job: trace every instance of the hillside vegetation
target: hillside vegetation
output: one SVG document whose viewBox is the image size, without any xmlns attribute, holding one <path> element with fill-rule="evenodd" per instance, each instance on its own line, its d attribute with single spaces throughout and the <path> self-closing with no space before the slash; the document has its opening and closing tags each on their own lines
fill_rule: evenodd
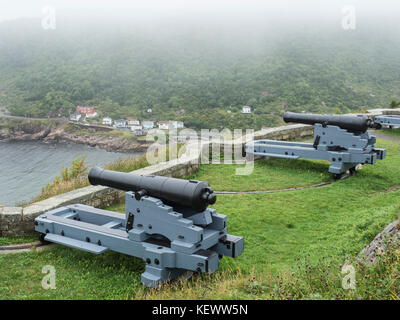
<svg viewBox="0 0 400 320">
<path fill-rule="evenodd" d="M 348 33 L 337 27 L 308 28 L 277 30 L 262 26 L 238 24 L 237 28 L 223 30 L 217 25 L 193 26 L 189 29 L 161 25 L 153 30 L 133 26 L 115 27 L 88 26 L 79 28 L 61 21 L 55 31 L 45 33 L 36 19 L 0 23 L 1 48 L 0 53 L 0 104 L 8 107 L 13 114 L 29 116 L 66 115 L 74 110 L 76 105 L 95 105 L 101 114 L 117 118 L 133 116 L 158 120 L 183 120 L 186 126 L 197 128 L 258 128 L 280 124 L 283 111 L 345 112 L 386 105 L 400 96 L 400 41 L 396 33 L 387 33 L 388 28 L 364 27 Z M 250 105 L 253 109 L 252 115 L 240 114 L 243 105 Z M 154 111 L 150 114 L 145 113 L 149 106 Z M 181 109 L 185 110 L 185 114 L 176 114 Z"/>
</svg>

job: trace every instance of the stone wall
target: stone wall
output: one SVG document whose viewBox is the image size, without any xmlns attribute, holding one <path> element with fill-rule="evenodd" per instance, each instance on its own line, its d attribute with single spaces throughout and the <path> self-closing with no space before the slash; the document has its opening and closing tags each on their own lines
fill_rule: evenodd
<svg viewBox="0 0 400 320">
<path fill-rule="evenodd" d="M 33 222 L 36 217 L 46 211 L 54 209 L 58 207 L 75 203 L 80 203 L 98 207 L 104 207 L 118 202 L 122 197 L 124 193 L 107 187 L 99 186 L 88 186 L 38 202 L 25 207 L 0 207 L 0 236 L 5 236 L 26 234 L 33 233 Z M 205 151 L 219 148 L 223 152 L 228 145 L 231 148 L 242 148 L 246 142 L 259 139 L 290 140 L 297 139 L 313 135 L 313 127 L 308 125 L 296 124 L 285 126 L 265 129 L 255 132 L 253 136 L 249 135 L 245 136 L 241 139 L 234 140 L 222 143 L 218 141 L 207 142 L 203 142 L 199 145 L 188 147 L 190 148 L 197 149 L 188 156 L 140 169 L 132 172 L 138 174 L 150 174 L 175 177 L 185 177 L 194 173 L 199 169 L 202 156 L 200 150 Z M 378 114 L 389 113 L 387 109 L 382 109 L 378 110 L 370 110 L 370 114 Z"/>
</svg>

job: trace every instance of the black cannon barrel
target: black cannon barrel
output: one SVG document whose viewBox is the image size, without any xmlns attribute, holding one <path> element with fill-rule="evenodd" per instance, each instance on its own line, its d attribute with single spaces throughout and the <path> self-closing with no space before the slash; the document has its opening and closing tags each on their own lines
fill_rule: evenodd
<svg viewBox="0 0 400 320">
<path fill-rule="evenodd" d="M 347 115 L 323 114 L 297 113 L 289 112 L 285 112 L 283 118 L 285 122 L 290 122 L 308 124 L 314 125 L 315 123 L 319 123 L 323 125 L 328 125 L 339 126 L 340 128 L 348 130 L 352 132 L 365 132 L 368 128 L 372 126 L 372 122 L 367 116 Z"/>
<path fill-rule="evenodd" d="M 93 185 L 101 185 L 110 187 L 125 191 L 132 191 L 142 195 L 148 195 L 163 200 L 167 203 L 172 204 L 176 204 L 202 211 L 206 209 L 208 205 L 216 203 L 216 196 L 208 183 L 201 181 L 180 179 L 167 177 L 148 175 L 140 175 L 107 170 L 95 166 L 89 171 L 88 180 Z"/>
</svg>

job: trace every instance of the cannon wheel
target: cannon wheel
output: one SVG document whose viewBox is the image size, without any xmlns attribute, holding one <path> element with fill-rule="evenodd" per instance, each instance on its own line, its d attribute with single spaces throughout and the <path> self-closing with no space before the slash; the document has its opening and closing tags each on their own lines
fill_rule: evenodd
<svg viewBox="0 0 400 320">
<path fill-rule="evenodd" d="M 349 173 L 334 174 L 333 178 L 334 178 L 335 181 L 345 179 L 355 174 L 356 169 L 354 168 L 356 167 L 349 169 Z"/>
<path fill-rule="evenodd" d="M 39 240 L 42 245 L 46 245 L 50 243 L 49 241 L 44 240 L 44 237 L 47 235 L 43 233 L 39 233 Z"/>
</svg>

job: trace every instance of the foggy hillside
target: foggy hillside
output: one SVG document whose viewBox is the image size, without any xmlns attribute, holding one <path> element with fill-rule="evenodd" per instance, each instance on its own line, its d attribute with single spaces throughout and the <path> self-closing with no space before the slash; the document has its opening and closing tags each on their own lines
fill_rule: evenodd
<svg viewBox="0 0 400 320">
<path fill-rule="evenodd" d="M 283 15 L 278 18 L 271 13 L 263 20 L 263 15 L 237 11 L 224 15 L 222 6 L 217 12 L 201 12 L 195 15 L 188 12 L 142 16 L 137 12 L 131 17 L 128 13 L 115 17 L 74 15 L 57 16 L 57 29 L 43 30 L 39 17 L 10 19 L 0 23 L 0 104 L 5 105 L 16 115 L 39 116 L 69 114 L 79 104 L 96 105 L 101 113 L 115 118 L 133 116 L 162 120 L 183 120 L 187 127 L 240 127 L 258 127 L 278 124 L 283 111 L 345 112 L 389 105 L 390 101 L 400 97 L 400 55 L 399 22 L 395 19 L 376 19 L 369 14 L 359 17 L 356 30 L 342 30 L 340 9 L 327 17 L 317 15 L 311 20 L 301 15 Z M 242 105 L 250 105 L 255 112 L 251 115 L 240 115 Z M 149 115 L 144 111 L 150 106 L 154 112 Z M 185 114 L 176 114 L 179 109 L 185 109 Z"/>
</svg>

